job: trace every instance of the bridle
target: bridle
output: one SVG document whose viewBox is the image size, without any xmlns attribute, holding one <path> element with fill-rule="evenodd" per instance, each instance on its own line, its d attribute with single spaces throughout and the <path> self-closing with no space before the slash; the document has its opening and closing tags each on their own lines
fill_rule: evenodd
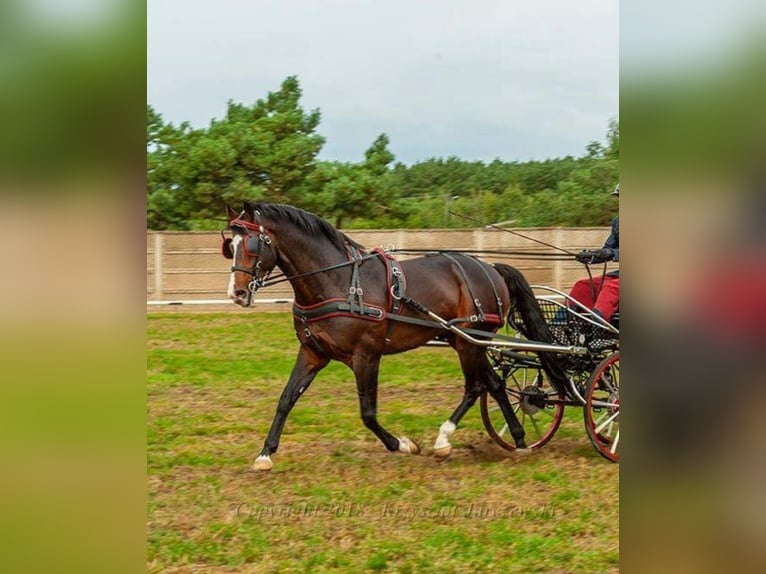
<svg viewBox="0 0 766 574">
<path fill-rule="evenodd" d="M 236 218 L 230 221 L 230 227 L 239 227 L 244 229 L 246 234 L 242 243 L 245 252 L 256 260 L 254 265 L 249 268 L 233 264 L 230 272 L 240 271 L 253 277 L 248 286 L 249 297 L 264 286 L 273 268 L 263 271 L 263 257 L 265 249 L 271 250 L 276 262 L 276 253 L 271 240 L 262 224 L 260 211 L 255 210 L 254 215 L 255 222 L 250 222 L 243 219 L 245 212 L 241 212 Z M 233 238 L 225 236 L 222 229 L 221 234 L 223 240 L 222 247 L 222 253 L 225 258 L 233 260 L 235 255 L 232 249 Z"/>
</svg>

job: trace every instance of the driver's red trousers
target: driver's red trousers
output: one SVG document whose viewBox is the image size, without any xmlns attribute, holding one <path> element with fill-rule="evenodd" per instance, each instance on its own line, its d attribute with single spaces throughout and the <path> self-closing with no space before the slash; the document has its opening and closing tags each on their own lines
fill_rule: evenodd
<svg viewBox="0 0 766 574">
<path fill-rule="evenodd" d="M 577 281 L 573 286 L 570 292 L 570 296 L 589 308 L 597 310 L 606 321 L 610 321 L 612 317 L 619 307 L 619 276 L 604 276 L 594 277 L 592 281 L 589 279 L 582 279 Z"/>
</svg>

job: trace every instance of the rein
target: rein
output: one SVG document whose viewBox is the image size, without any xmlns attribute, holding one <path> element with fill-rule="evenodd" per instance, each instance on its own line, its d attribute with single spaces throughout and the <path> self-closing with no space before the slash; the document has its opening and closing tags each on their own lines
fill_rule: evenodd
<svg viewBox="0 0 766 574">
<path fill-rule="evenodd" d="M 346 261 L 326 267 L 311 271 L 289 276 L 286 276 L 282 273 L 279 274 L 263 283 L 262 287 L 268 287 L 280 283 L 294 279 L 301 278 L 341 268 L 365 261 L 378 256 L 374 253 L 369 253 L 359 258 L 359 259 Z"/>
<path fill-rule="evenodd" d="M 418 255 L 427 254 L 441 254 L 445 252 L 480 256 L 489 255 L 536 260 L 555 260 L 568 261 L 572 258 L 564 254 L 537 251 L 522 251 L 500 250 L 484 250 L 462 249 L 437 250 L 431 249 L 395 249 L 388 249 L 388 252 Z"/>
<path fill-rule="evenodd" d="M 455 216 L 482 224 L 486 228 L 497 229 L 523 238 L 554 249 L 564 253 L 570 256 L 576 255 L 568 250 L 518 232 L 514 230 L 509 229 L 493 224 L 488 224 L 474 217 L 451 211 L 448 211 L 449 214 Z M 603 286 L 603 280 L 596 291 L 591 270 L 590 265 L 585 262 L 585 266 L 587 273 L 592 297 L 595 302 Z M 538 253 L 532 256 L 526 258 L 533 259 L 537 258 L 540 259 L 569 260 L 570 258 L 555 254 Z M 604 263 L 602 276 L 606 275 L 606 263 Z M 511 252 L 506 252 L 508 254 L 514 254 Z M 518 253 L 515 255 L 523 255 Z"/>
</svg>

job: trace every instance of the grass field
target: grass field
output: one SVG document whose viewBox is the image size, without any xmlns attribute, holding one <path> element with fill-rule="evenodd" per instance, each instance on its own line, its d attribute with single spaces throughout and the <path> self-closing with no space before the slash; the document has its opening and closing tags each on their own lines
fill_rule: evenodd
<svg viewBox="0 0 766 574">
<path fill-rule="evenodd" d="M 333 363 L 321 373 L 290 414 L 272 472 L 256 474 L 247 470 L 261 448 L 298 347 L 289 313 L 148 315 L 147 449 L 148 453 L 148 568 L 150 572 L 506 572 L 618 572 L 618 466 L 601 459 L 587 440 L 580 410 L 569 409 L 561 429 L 545 448 L 519 456 L 494 446 L 482 426 L 478 405 L 468 413 L 452 438 L 453 455 L 441 464 L 428 454 L 440 426 L 462 398 L 462 380 L 455 354 L 447 348 L 424 348 L 382 360 L 378 419 L 395 435 L 407 434 L 422 446 L 426 455 L 392 454 L 361 424 L 352 374 L 345 366 Z"/>
</svg>

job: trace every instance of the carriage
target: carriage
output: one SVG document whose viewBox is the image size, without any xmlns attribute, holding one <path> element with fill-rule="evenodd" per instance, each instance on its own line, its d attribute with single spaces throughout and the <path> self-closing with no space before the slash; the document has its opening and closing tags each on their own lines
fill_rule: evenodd
<svg viewBox="0 0 766 574">
<path fill-rule="evenodd" d="M 536 353 L 489 345 L 486 350 L 495 370 L 505 383 L 505 391 L 526 432 L 528 448 L 540 448 L 550 441 L 560 426 L 567 406 L 582 408 L 586 433 L 597 452 L 610 461 L 619 462 L 619 315 L 608 322 L 565 293 L 547 286 L 532 286 L 539 293 L 537 300 L 556 343 L 563 348 L 558 351 L 567 374 L 568 387 L 562 392 L 551 385 Z M 487 431 L 497 445 L 512 451 L 517 448 L 509 435 L 509 428 L 499 407 L 486 390 L 482 393 L 480 405 L 482 420 Z M 510 318 L 510 324 L 519 333 L 525 333 L 525 326 L 518 313 L 514 312 Z"/>
<path fill-rule="evenodd" d="M 452 449 L 449 439 L 466 412 L 481 398 L 482 417 L 487 430 L 496 443 L 509 450 L 540 448 L 553 436 L 561 422 L 565 406 L 582 406 L 587 434 L 599 453 L 610 461 L 618 461 L 619 429 L 619 330 L 561 292 L 547 288 L 546 296 L 537 296 L 519 270 L 501 263 L 490 264 L 468 254 L 451 251 L 434 251 L 400 262 L 391 251 L 364 248 L 318 216 L 288 205 L 244 203 L 241 213 L 228 207 L 230 237 L 223 235 L 222 254 L 232 261 L 228 295 L 237 305 L 250 306 L 257 289 L 288 280 L 294 290 L 293 321 L 300 347 L 293 369 L 278 403 L 269 433 L 252 469 L 270 471 L 289 412 L 317 375 L 332 359 L 346 364 L 354 373 L 362 421 L 391 452 L 418 454 L 422 448 L 408 436 L 394 436 L 377 421 L 378 374 L 381 357 L 414 349 L 438 338 L 456 350 L 465 381 L 463 398 L 449 418 L 440 427 L 431 453 L 439 460 L 447 459 Z M 516 333 L 497 333 L 506 324 Z M 276 267 L 282 275 L 271 276 Z"/>
</svg>

